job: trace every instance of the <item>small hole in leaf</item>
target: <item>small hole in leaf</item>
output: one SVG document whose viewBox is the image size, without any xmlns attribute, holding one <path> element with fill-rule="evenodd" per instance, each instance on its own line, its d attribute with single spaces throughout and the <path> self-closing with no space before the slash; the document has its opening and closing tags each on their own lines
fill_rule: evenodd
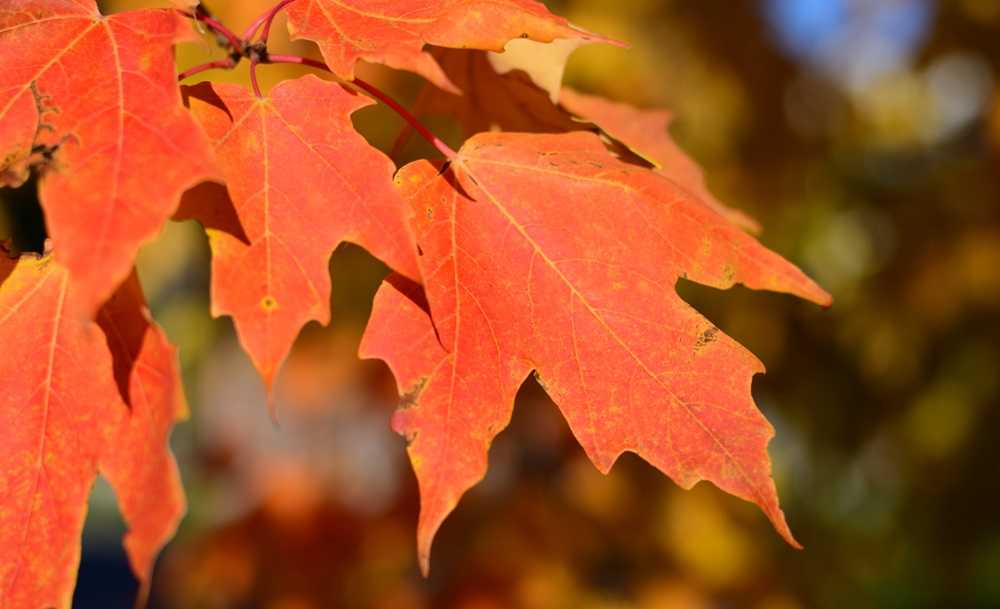
<svg viewBox="0 0 1000 609">
<path fill-rule="evenodd" d="M 268 311 L 272 311 L 278 308 L 278 304 L 276 299 L 269 295 L 264 297 L 261 301 L 260 305 L 263 310 Z"/>
<path fill-rule="evenodd" d="M 22 185 L 16 188 L 8 188 L 0 189 L 0 240 L 11 239 L 14 253 L 30 252 L 43 253 L 47 234 L 43 212 L 39 204 L 37 175 L 33 171 L 31 177 Z"/>
</svg>

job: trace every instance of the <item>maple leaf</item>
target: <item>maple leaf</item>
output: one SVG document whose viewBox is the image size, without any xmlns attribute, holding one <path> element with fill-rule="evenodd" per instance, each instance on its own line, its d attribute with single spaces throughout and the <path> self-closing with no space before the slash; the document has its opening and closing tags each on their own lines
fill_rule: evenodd
<svg viewBox="0 0 1000 609">
<path fill-rule="evenodd" d="M 133 571 L 142 581 L 148 581 L 155 558 L 164 544 L 173 536 L 184 512 L 186 503 L 177 465 L 168 445 L 169 435 L 175 423 L 187 417 L 188 409 L 183 390 L 177 351 L 161 328 L 154 323 L 148 310 L 137 275 L 133 272 L 99 312 L 97 322 L 104 331 L 113 361 L 113 370 L 120 393 L 126 400 L 128 411 L 122 415 L 109 440 L 109 446 L 100 459 L 100 471 L 115 491 L 119 508 L 129 528 L 123 541 Z"/>
<path fill-rule="evenodd" d="M 129 273 L 138 247 L 156 234 L 177 206 L 182 191 L 214 174 L 207 140 L 180 103 L 173 58 L 173 43 L 190 34 L 190 27 L 172 10 L 143 10 L 103 17 L 92 0 L 6 0 L 0 8 L 0 135 L 0 186 L 23 183 L 31 167 L 41 167 L 40 197 L 57 260 L 70 271 L 72 289 L 83 311 L 91 317 Z"/>
<path fill-rule="evenodd" d="M 563 79 L 568 59 L 576 50 L 592 41 L 581 39 L 559 39 L 546 43 L 542 43 L 527 39 L 516 39 L 509 42 L 502 53 L 487 52 L 487 57 L 492 68 L 497 74 L 502 75 L 519 70 L 525 73 L 532 82 L 548 93 L 550 101 L 554 104 L 559 102 Z"/>
<path fill-rule="evenodd" d="M 461 93 L 448 92 L 430 84 L 423 87 L 413 105 L 413 114 L 445 116 L 457 121 L 466 137 L 489 131 L 504 131 L 530 133 L 560 133 L 593 129 L 592 125 L 578 120 L 570 113 L 552 102 L 553 90 L 541 87 L 535 80 L 546 79 L 551 87 L 552 69 L 561 73 L 564 58 L 558 50 L 577 47 L 576 40 L 550 50 L 550 45 L 524 40 L 514 42 L 528 43 L 538 51 L 539 63 L 547 67 L 536 78 L 521 68 L 522 56 L 439 48 L 434 48 L 429 51 L 439 63 L 451 81 L 461 89 Z M 393 147 L 394 158 L 404 147 L 415 133 L 412 126 L 406 125 L 400 130 Z"/>
<path fill-rule="evenodd" d="M 527 73 L 519 70 L 498 74 L 488 53 L 481 51 L 465 51 L 449 49 L 432 49 L 431 53 L 439 62 L 448 76 L 462 90 L 461 94 L 450 93 L 430 85 L 422 89 L 412 109 L 418 115 L 430 114 L 448 116 L 457 120 L 467 136 L 493 130 L 520 132 L 542 132 L 559 133 L 589 128 L 552 103 L 548 92 L 538 87 Z"/>
<path fill-rule="evenodd" d="M 133 275 L 99 313 L 101 326 L 81 318 L 69 287 L 69 274 L 51 257 L 24 256 L 16 263 L 0 251 L 0 342 L 5 348 L 0 362 L 0 536 L 0 605 L 6 609 L 69 608 L 80 554 L 80 539 L 89 491 L 99 470 L 108 478 L 116 493 L 128 530 L 124 543 L 134 572 L 144 582 L 149 577 L 154 556 L 174 531 L 185 506 L 176 465 L 167 446 L 168 431 L 184 409 L 175 352 L 159 329 L 150 322 L 137 281 Z M 124 402 L 115 375 L 130 399 Z"/>
<path fill-rule="evenodd" d="M 664 175 L 690 191 L 694 196 L 749 232 L 760 233 L 760 224 L 749 215 L 723 204 L 708 190 L 703 171 L 670 137 L 668 129 L 673 117 L 667 110 L 643 110 L 596 96 L 583 94 L 567 87 L 560 88 L 562 69 L 567 58 L 579 45 L 579 41 L 562 41 L 563 45 L 543 44 L 523 39 L 524 50 L 511 55 L 443 49 L 431 51 L 449 77 L 461 90 L 461 94 L 450 93 L 429 85 L 422 89 L 414 105 L 414 113 L 452 116 L 458 120 L 467 136 L 492 130 L 539 133 L 553 133 L 590 130 L 593 125 Z M 397 140 L 397 150 L 412 136 L 412 129 L 404 128 Z"/>
<path fill-rule="evenodd" d="M 753 233 L 760 232 L 760 224 L 748 215 L 723 204 L 708 190 L 703 171 L 670 137 L 668 130 L 674 116 L 667 110 L 641 110 L 624 103 L 614 102 L 597 96 L 583 94 L 565 87 L 561 92 L 560 104 L 574 114 L 597 125 L 603 131 L 653 165 L 657 171 L 691 192 L 695 197 L 736 224 Z"/>
<path fill-rule="evenodd" d="M 489 443 L 508 423 L 516 391 L 532 370 L 560 409 L 591 460 L 605 474 L 624 450 L 637 453 L 687 489 L 703 478 L 732 494 L 757 503 L 789 544 L 796 544 L 779 507 L 766 448 L 774 431 L 754 405 L 750 390 L 753 375 L 765 371 L 761 362 L 684 302 L 673 289 L 680 277 L 721 289 L 738 282 L 752 288 L 787 292 L 827 305 L 831 297 L 800 271 L 665 177 L 613 158 L 594 134 L 537 135 L 492 133 L 470 138 L 446 172 L 422 160 L 401 169 L 396 183 L 412 204 L 426 294 L 433 320 L 396 280 L 382 285 L 360 351 L 363 357 L 383 358 L 392 369 L 409 406 L 396 412 L 392 426 L 411 440 L 408 449 L 420 487 L 419 555 L 425 573 L 433 535 L 463 493 L 485 475 Z"/>
<path fill-rule="evenodd" d="M 354 65 L 361 59 L 417 73 L 441 88 L 457 92 L 454 86 L 430 54 L 423 50 L 424 44 L 453 48 L 502 51 L 509 41 L 519 38 L 548 42 L 558 38 L 578 38 L 586 40 L 614 42 L 571 25 L 564 19 L 550 13 L 543 4 L 532 0 L 402 0 L 374 3 L 363 0 L 300 0 L 288 6 L 289 28 L 293 36 L 312 40 L 318 44 L 327 64 L 336 75 L 347 80 L 354 79 Z"/>
<path fill-rule="evenodd" d="M 212 252 L 212 314 L 233 316 L 241 342 L 269 387 L 300 329 L 311 319 L 326 324 L 329 319 L 330 280 L 327 261 L 336 246 L 344 240 L 363 246 L 399 272 L 419 277 L 411 233 L 406 221 L 406 205 L 392 185 L 393 163 L 383 154 L 369 145 L 353 128 L 349 115 L 374 102 L 337 84 L 308 76 L 278 84 L 265 98 L 257 99 L 249 90 L 237 85 L 205 84 L 185 89 L 194 115 L 211 137 L 239 226 L 226 228 L 221 220 L 207 217 L 221 204 L 186 200 L 183 207 L 209 227 Z"/>
</svg>

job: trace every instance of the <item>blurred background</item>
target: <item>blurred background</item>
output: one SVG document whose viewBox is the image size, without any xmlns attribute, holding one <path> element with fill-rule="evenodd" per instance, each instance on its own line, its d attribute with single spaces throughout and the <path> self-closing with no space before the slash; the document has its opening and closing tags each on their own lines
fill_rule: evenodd
<svg viewBox="0 0 1000 609">
<path fill-rule="evenodd" d="M 334 322 L 306 328 L 278 382 L 281 429 L 270 425 L 261 384 L 235 341 L 231 321 L 208 316 L 208 247 L 201 227 L 175 222 L 141 255 L 140 272 L 156 316 L 181 351 L 192 415 L 172 435 L 191 506 L 177 537 L 164 551 L 155 575 L 150 606 L 156 609 L 500 609 L 747 609 L 1000 607 L 1000 471 L 995 437 L 1000 428 L 1000 9 L 998 0 L 552 0 L 549 7 L 582 26 L 632 43 L 631 50 L 589 46 L 572 56 L 566 80 L 575 87 L 646 107 L 668 107 L 677 114 L 672 133 L 704 168 L 717 197 L 761 220 L 763 242 L 800 265 L 835 295 L 829 312 L 779 295 L 681 285 L 683 296 L 766 362 L 768 373 L 754 381 L 754 396 L 778 432 L 770 447 L 783 508 L 805 551 L 790 550 L 755 508 L 704 483 L 686 493 L 635 456 L 624 456 L 607 478 L 594 469 L 543 392 L 530 380 L 520 394 L 512 423 L 491 449 L 489 478 L 467 495 L 437 537 L 429 580 L 420 578 L 414 550 L 418 495 L 403 443 L 387 426 L 396 402 L 395 383 L 384 364 L 355 356 L 375 289 L 388 270 L 358 247 L 342 246 L 332 258 Z M 76 608 L 130 608 L 136 587 L 119 544 L 122 528 L 111 490 L 102 481 L 95 490 L 86 529 Z M 41 220 L 32 187 L 0 193 L 0 235 L 38 233 Z M 372 142 L 388 152 L 402 123 L 382 108 L 359 112 L 357 124 Z M 361 73 L 410 104 L 422 85 L 416 77 L 368 66 Z M 207 5 L 238 32 L 271 1 L 218 2 Z M 183 47 L 180 68 L 220 57 L 210 41 Z M 298 67 L 261 67 L 265 84 L 303 73 Z M 277 27 L 273 48 L 314 55 L 312 45 L 287 42 Z M 460 145 L 459 128 L 441 117 L 431 126 Z M 205 76 L 246 83 L 245 70 Z M 143 2 L 102 2 L 106 11 L 132 8 Z M 401 162 L 425 152 L 415 146 L 396 157 Z"/>
</svg>

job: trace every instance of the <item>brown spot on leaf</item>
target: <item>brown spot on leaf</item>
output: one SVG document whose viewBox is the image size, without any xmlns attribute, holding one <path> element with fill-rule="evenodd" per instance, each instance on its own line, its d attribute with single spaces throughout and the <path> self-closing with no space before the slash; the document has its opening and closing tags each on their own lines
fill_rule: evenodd
<svg viewBox="0 0 1000 609">
<path fill-rule="evenodd" d="M 429 379 L 426 377 L 422 377 L 413 388 L 401 397 L 398 407 L 398 410 L 407 410 L 414 407 Z"/>
<path fill-rule="evenodd" d="M 264 297 L 261 301 L 260 305 L 263 310 L 269 312 L 276 310 L 278 308 L 278 304 L 276 300 L 273 296 L 268 295 Z"/>
<path fill-rule="evenodd" d="M 719 329 L 715 325 L 704 330 L 699 336 L 694 345 L 695 351 L 700 350 L 716 340 Z"/>
<path fill-rule="evenodd" d="M 723 273 L 726 283 L 733 283 L 735 280 L 736 272 L 733 266 L 729 264 L 726 264 L 723 269 Z"/>
</svg>

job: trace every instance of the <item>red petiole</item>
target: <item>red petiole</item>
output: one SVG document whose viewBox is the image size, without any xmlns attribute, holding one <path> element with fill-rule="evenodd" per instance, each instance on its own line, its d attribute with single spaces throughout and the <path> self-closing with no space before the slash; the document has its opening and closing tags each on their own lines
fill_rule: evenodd
<svg viewBox="0 0 1000 609">
<path fill-rule="evenodd" d="M 256 34 L 263 24 L 265 27 L 261 39 L 266 41 L 268 39 L 271 23 L 277 14 L 286 6 L 295 0 L 283 0 L 276 5 L 256 18 L 243 34 L 242 38 L 245 40 L 251 40 Z"/>
<path fill-rule="evenodd" d="M 296 0 L 281 0 L 267 15 L 267 17 L 264 23 L 264 28 L 261 36 L 261 40 L 266 43 L 269 38 L 270 29 L 277 14 L 287 5 L 295 1 Z"/>
<path fill-rule="evenodd" d="M 389 107 L 399 115 L 430 143 L 448 159 L 454 159 L 458 154 L 435 135 L 401 104 L 373 85 L 359 78 L 355 78 L 350 83 Z M 269 55 L 267 63 L 275 63 L 298 64 L 331 72 L 327 65 L 322 62 L 294 55 Z"/>
<path fill-rule="evenodd" d="M 332 74 L 332 72 L 324 62 L 295 55 L 268 54 L 266 46 L 271 26 L 277 14 L 286 6 L 296 0 L 283 0 L 257 18 L 246 31 L 242 37 L 238 37 L 222 23 L 214 19 L 201 6 L 195 13 L 180 11 L 184 16 L 203 23 L 211 30 L 227 42 L 231 55 L 228 59 L 209 62 L 192 67 L 180 73 L 177 79 L 182 80 L 203 72 L 215 69 L 233 69 L 242 57 L 250 58 L 250 75 L 251 85 L 257 97 L 263 97 L 256 74 L 256 66 L 260 64 L 296 64 L 322 70 Z M 359 78 L 355 78 L 350 84 L 370 95 L 393 110 L 449 160 L 456 157 L 457 153 L 443 141 L 435 135 L 410 112 L 387 94 L 371 84 Z M 255 44 L 250 41 L 263 26 L 259 42 Z"/>
<path fill-rule="evenodd" d="M 224 60 L 218 60 L 198 65 L 182 72 L 178 76 L 178 80 L 182 81 L 199 73 L 214 69 L 231 69 L 235 66 L 235 62 L 231 59 L 226 59 Z"/>
<path fill-rule="evenodd" d="M 234 53 L 243 54 L 243 40 L 222 23 L 215 19 L 201 6 L 198 6 L 194 13 L 187 11 L 178 11 L 184 16 L 202 23 L 216 34 L 226 41 L 230 51 Z"/>
</svg>

